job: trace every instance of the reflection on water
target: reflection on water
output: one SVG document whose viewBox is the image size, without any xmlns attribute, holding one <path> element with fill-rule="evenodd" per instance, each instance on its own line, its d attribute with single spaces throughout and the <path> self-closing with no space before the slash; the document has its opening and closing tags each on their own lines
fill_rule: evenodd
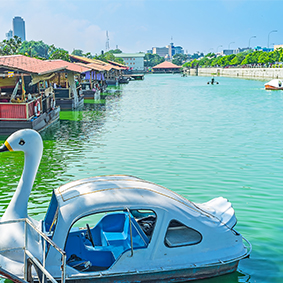
<svg viewBox="0 0 283 283">
<path fill-rule="evenodd" d="M 29 214 L 36 219 L 43 219 L 53 189 L 67 182 L 96 175 L 117 174 L 130 174 L 160 184 L 195 202 L 205 202 L 215 197 L 222 196 L 227 198 L 232 202 L 238 221 L 236 229 L 246 237 L 253 245 L 251 257 L 240 262 L 238 272 L 206 280 L 198 280 L 205 283 L 220 282 L 281 282 L 283 277 L 283 247 L 281 243 L 283 236 L 282 222 L 283 218 L 282 206 L 283 130 L 283 92 L 269 92 L 264 90 L 264 81 L 219 78 L 219 85 L 207 85 L 207 77 L 181 77 L 177 75 L 147 75 L 144 81 L 132 81 L 123 87 L 122 92 L 119 96 L 106 98 L 105 103 L 98 104 L 86 103 L 83 109 L 76 111 L 62 111 L 58 122 L 41 133 L 44 141 L 44 152 L 29 203 Z M 17 185 L 23 166 L 23 154 L 18 152 L 0 154 L 1 215 L 2 215 Z"/>
</svg>

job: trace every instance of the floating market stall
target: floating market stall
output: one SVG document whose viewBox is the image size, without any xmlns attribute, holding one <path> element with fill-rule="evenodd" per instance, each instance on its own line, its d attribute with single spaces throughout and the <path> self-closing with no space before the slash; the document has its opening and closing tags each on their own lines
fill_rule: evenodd
<svg viewBox="0 0 283 283">
<path fill-rule="evenodd" d="M 84 95 L 78 90 L 78 86 L 76 84 L 75 77 L 85 72 L 90 71 L 90 68 L 62 60 L 53 60 L 49 62 L 55 67 L 59 68 L 64 67 L 64 69 L 59 72 L 53 77 L 51 81 L 54 88 L 56 103 L 63 109 L 75 109 L 83 106 L 84 102 Z"/>
<path fill-rule="evenodd" d="M 121 67 L 116 65 L 105 62 L 100 60 L 88 58 L 80 56 L 74 55 L 70 55 L 70 58 L 72 62 L 82 63 L 87 64 L 94 64 L 99 67 L 104 68 L 105 71 L 107 71 L 105 74 L 105 80 L 107 85 L 109 85 L 118 86 L 119 82 L 119 78 L 121 78 L 123 74 L 125 67 Z"/>
<path fill-rule="evenodd" d="M 48 62 L 20 55 L 12 55 L 10 56 L 0 56 L 0 135 L 6 135 L 14 132 L 19 129 L 26 128 L 30 128 L 39 131 L 56 121 L 59 117 L 60 107 L 56 106 L 54 93 L 49 81 L 52 79 L 58 71 L 64 69 L 64 67 L 58 68 Z"/>
</svg>

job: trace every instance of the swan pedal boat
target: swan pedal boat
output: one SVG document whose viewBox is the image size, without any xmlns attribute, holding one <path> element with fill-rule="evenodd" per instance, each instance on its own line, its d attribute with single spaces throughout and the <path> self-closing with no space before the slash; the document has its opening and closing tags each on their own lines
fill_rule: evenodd
<svg viewBox="0 0 283 283">
<path fill-rule="evenodd" d="M 28 216 L 27 209 L 29 197 L 42 155 L 43 143 L 40 135 L 35 130 L 25 129 L 16 132 L 10 136 L 0 148 L 0 152 L 9 151 L 23 151 L 25 155 L 24 169 L 17 188 L 9 204 L 0 221 L 0 268 L 15 276 L 30 281 L 30 275 L 36 281 L 45 282 L 45 274 L 51 281 L 72 282 L 178 282 L 211 277 L 234 272 L 240 260 L 249 256 L 251 249 L 250 243 L 241 236 L 234 228 L 236 221 L 235 213 L 230 202 L 226 198 L 219 197 L 202 204 L 196 204 L 163 187 L 136 177 L 123 175 L 98 176 L 75 181 L 63 185 L 53 191 L 49 207 L 44 220 L 36 221 Z"/>
<path fill-rule="evenodd" d="M 265 84 L 265 89 L 268 90 L 283 90 L 283 80 L 278 79 L 274 79 Z"/>
</svg>

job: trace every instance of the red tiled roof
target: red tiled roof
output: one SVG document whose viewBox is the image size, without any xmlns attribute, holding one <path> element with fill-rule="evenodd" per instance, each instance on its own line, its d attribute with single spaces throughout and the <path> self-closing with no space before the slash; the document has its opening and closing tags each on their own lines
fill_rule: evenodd
<svg viewBox="0 0 283 283">
<path fill-rule="evenodd" d="M 84 66 L 69 62 L 62 60 L 51 60 L 47 62 L 50 62 L 53 66 L 55 68 L 59 68 L 63 67 L 67 70 L 72 71 L 77 73 L 81 73 L 86 72 L 91 70 L 92 69 L 86 66 L 86 65 Z"/>
<path fill-rule="evenodd" d="M 52 65 L 47 61 L 40 60 L 35 58 L 28 57 L 23 55 L 12 55 L 8 56 L 0 56 L 0 67 L 4 67 L 8 69 L 13 69 L 13 70 L 22 72 L 38 74 L 50 73 L 56 71 L 60 71 L 58 70 L 64 69 L 64 66 L 58 66 Z"/>
<path fill-rule="evenodd" d="M 166 61 L 163 62 L 153 67 L 153 69 L 159 69 L 161 68 L 166 69 L 170 69 L 168 68 L 173 69 L 171 68 L 180 69 L 181 67 L 182 66 L 178 66 L 170 62 Z"/>
</svg>

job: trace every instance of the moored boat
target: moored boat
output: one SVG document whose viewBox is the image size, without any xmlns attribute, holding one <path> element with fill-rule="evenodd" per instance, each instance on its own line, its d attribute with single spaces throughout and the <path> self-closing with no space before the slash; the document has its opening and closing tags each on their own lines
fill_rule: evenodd
<svg viewBox="0 0 283 283">
<path fill-rule="evenodd" d="M 62 281 L 77 282 L 153 282 L 174 282 L 212 277 L 235 271 L 240 260 L 248 256 L 251 249 L 244 244 L 245 239 L 233 228 L 236 224 L 236 216 L 231 204 L 227 199 L 220 197 L 202 204 L 196 204 L 161 186 L 132 176 L 120 175 L 98 176 L 71 182 L 54 190 L 45 219 L 39 222 L 28 217 L 27 206 L 29 197 L 42 154 L 43 146 L 40 135 L 32 130 L 22 130 L 11 135 L 0 149 L 0 152 L 9 151 L 25 151 L 25 161 L 23 173 L 16 191 L 0 222 L 0 265 L 9 272 L 26 279 L 28 273 L 27 260 L 38 269 L 47 270 L 46 275 Z M 29 228 L 24 228 L 23 220 Z M 48 241 L 47 246 L 42 239 Z M 42 281 L 40 276 L 37 280 Z"/>
<path fill-rule="evenodd" d="M 267 83 L 265 83 L 265 89 L 268 90 L 283 90 L 283 80 L 278 79 L 274 79 L 272 80 Z"/>
<path fill-rule="evenodd" d="M 55 95 L 53 89 L 47 82 L 58 69 L 55 70 L 48 62 L 20 55 L 13 55 L 11 56 L 0 56 L 0 74 L 1 78 L 0 83 L 0 135 L 7 135 L 19 129 L 26 128 L 34 129 L 40 131 L 59 119 L 60 107 L 56 106 Z M 45 73 L 41 77 L 39 73 Z"/>
<path fill-rule="evenodd" d="M 80 75 L 82 73 L 86 72 L 90 70 L 89 68 L 72 63 L 61 60 L 52 60 L 48 62 L 54 66 L 54 68 L 65 68 L 62 70 L 57 72 L 57 74 L 52 78 L 51 83 L 54 87 L 54 90 L 56 102 L 60 107 L 61 109 L 70 110 L 79 108 L 83 107 L 84 103 L 84 95 L 79 92 L 76 85 L 75 77 Z"/>
</svg>

